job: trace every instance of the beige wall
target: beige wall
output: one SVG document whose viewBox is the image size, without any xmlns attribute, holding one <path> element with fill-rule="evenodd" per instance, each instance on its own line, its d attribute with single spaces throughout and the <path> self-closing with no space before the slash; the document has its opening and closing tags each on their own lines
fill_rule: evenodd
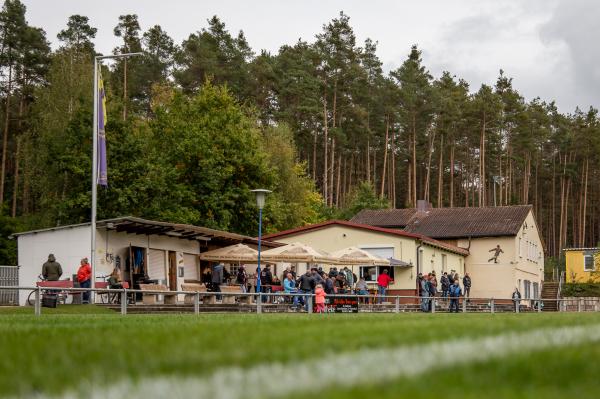
<svg viewBox="0 0 600 399">
<path fill-rule="evenodd" d="M 285 243 L 300 242 L 328 252 L 332 252 L 352 246 L 363 248 L 379 248 L 390 247 L 394 248 L 394 258 L 414 265 L 409 268 L 394 268 L 395 281 L 389 288 L 394 289 L 414 289 L 416 284 L 416 255 L 417 243 L 415 239 L 396 235 L 338 225 L 332 225 L 322 228 L 276 239 L 277 241 Z M 424 271 L 429 272 L 433 270 L 442 271 L 442 254 L 446 255 L 448 268 L 455 267 L 460 267 L 462 256 L 440 249 L 425 245 L 422 252 L 423 262 L 426 265 Z M 354 266 L 354 272 L 358 275 L 358 266 Z M 304 271 L 303 267 L 299 265 L 299 272 Z M 325 271 L 330 268 L 324 267 Z"/>
<path fill-rule="evenodd" d="M 114 262 L 110 263 L 107 259 L 106 254 L 112 254 L 114 259 L 118 254 L 121 259 L 121 269 L 125 271 L 125 261 L 128 255 L 129 245 L 149 249 L 165 250 L 165 276 L 167 276 L 167 286 L 169 273 L 168 251 L 178 252 L 177 259 L 181 259 L 184 253 L 196 255 L 199 254 L 199 241 L 182 239 L 173 237 L 154 235 L 149 235 L 127 234 L 123 232 L 116 232 L 115 230 L 99 229 L 96 236 L 96 265 L 95 272 L 96 276 L 109 274 L 114 267 Z M 184 282 L 185 277 L 178 277 L 178 285 L 177 289 L 180 289 L 180 284 Z"/>
<path fill-rule="evenodd" d="M 533 295 L 533 282 L 538 283 L 541 291 L 541 285 L 544 265 L 543 248 L 537 227 L 531 211 L 526 219 L 517 236 L 505 237 L 488 237 L 472 239 L 470 245 L 470 254 L 465 261 L 465 270 L 472 278 L 471 297 L 482 297 L 509 298 L 517 285 L 524 296 L 524 280 L 532 282 L 531 295 Z M 498 263 L 488 262 L 494 253 L 489 251 L 498 244 L 504 252 L 498 258 Z M 469 241 L 464 239 L 456 241 L 447 241 L 462 247 L 469 248 Z"/>
</svg>

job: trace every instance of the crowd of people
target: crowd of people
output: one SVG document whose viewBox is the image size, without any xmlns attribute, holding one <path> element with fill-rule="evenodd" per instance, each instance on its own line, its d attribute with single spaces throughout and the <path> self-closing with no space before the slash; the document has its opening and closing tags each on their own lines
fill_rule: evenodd
<svg viewBox="0 0 600 399">
<path fill-rule="evenodd" d="M 458 313 L 459 309 L 459 299 L 462 295 L 468 302 L 472 281 L 468 273 L 466 273 L 462 280 L 463 285 L 461 289 L 460 282 L 460 276 L 454 272 L 444 272 L 440 279 L 439 284 L 441 291 L 438 287 L 438 282 L 435 270 L 426 275 L 419 273 L 417 279 L 418 294 L 421 299 L 421 312 L 431 312 L 434 302 L 432 299 L 439 296 L 449 302 L 448 307 L 448 311 Z"/>
</svg>

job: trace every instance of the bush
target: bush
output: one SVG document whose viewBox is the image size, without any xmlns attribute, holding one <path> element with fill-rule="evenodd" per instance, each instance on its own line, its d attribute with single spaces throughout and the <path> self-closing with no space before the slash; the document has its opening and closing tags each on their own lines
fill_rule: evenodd
<svg viewBox="0 0 600 399">
<path fill-rule="evenodd" d="M 600 297 L 600 283 L 567 283 L 563 286 L 562 293 L 562 297 Z"/>
</svg>

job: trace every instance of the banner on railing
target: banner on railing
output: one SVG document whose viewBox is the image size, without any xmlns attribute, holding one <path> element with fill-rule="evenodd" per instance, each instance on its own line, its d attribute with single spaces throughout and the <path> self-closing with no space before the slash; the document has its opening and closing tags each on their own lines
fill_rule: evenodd
<svg viewBox="0 0 600 399">
<path fill-rule="evenodd" d="M 338 296 L 334 297 L 325 297 L 325 304 L 330 312 L 343 313 L 358 313 L 358 307 L 359 302 L 358 297 L 354 296 Z"/>
</svg>

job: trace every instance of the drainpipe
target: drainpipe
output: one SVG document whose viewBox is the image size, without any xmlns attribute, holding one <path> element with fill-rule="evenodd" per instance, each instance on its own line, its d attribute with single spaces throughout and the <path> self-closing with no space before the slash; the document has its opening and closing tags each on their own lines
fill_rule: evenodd
<svg viewBox="0 0 600 399">
<path fill-rule="evenodd" d="M 416 248 L 416 266 L 417 270 L 416 272 L 417 276 L 416 283 L 416 293 L 418 297 L 419 289 L 419 283 L 418 276 L 420 272 L 421 265 L 420 264 L 420 250 L 423 245 L 421 240 L 420 242 L 419 240 L 419 244 Z"/>
</svg>

